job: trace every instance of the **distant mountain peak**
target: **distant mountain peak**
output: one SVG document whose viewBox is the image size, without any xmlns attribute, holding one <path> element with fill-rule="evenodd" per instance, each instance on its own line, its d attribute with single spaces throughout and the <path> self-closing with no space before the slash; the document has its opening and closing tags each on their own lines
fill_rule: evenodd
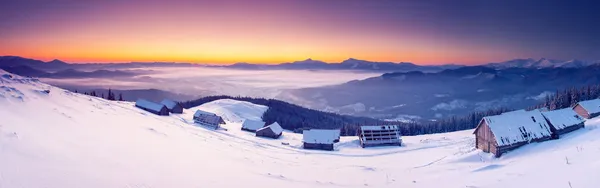
<svg viewBox="0 0 600 188">
<path fill-rule="evenodd" d="M 53 60 L 46 63 L 62 64 L 68 64 L 66 62 L 56 59 Z"/>
<path fill-rule="evenodd" d="M 296 64 L 303 64 L 312 63 L 325 64 L 325 62 L 317 60 L 313 60 L 312 58 L 308 58 L 308 59 L 300 61 L 295 61 L 291 63 Z"/>
</svg>

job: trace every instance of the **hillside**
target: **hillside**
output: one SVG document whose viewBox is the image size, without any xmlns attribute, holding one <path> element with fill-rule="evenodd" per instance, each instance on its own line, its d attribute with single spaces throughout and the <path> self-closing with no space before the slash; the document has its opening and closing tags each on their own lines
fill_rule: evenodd
<svg viewBox="0 0 600 188">
<path fill-rule="evenodd" d="M 184 108 L 192 108 L 200 105 L 211 104 L 215 101 L 221 101 L 224 99 L 232 99 L 269 107 L 262 115 L 262 120 L 269 124 L 275 122 L 280 123 L 283 128 L 288 130 L 292 130 L 295 132 L 300 132 L 304 129 L 316 128 L 323 129 L 341 129 L 341 135 L 356 135 L 357 126 L 362 125 L 398 124 L 403 124 L 400 122 L 387 122 L 375 119 L 363 117 L 357 117 L 326 112 L 310 109 L 293 104 L 278 100 L 271 99 L 244 97 L 218 96 L 210 96 L 184 102 L 182 104 Z M 408 127 L 403 127 L 403 133 L 409 133 Z"/>
<path fill-rule="evenodd" d="M 159 117 L 134 108 L 132 102 L 116 102 L 74 93 L 42 83 L 35 79 L 21 77 L 0 71 L 0 159 L 0 187 L 65 187 L 258 187 L 266 185 L 270 187 L 488 187 L 595 187 L 600 181 L 595 175 L 600 169 L 600 118 L 586 122 L 586 127 L 556 140 L 529 145 L 504 155 L 498 159 L 474 149 L 474 138 L 471 130 L 441 134 L 403 137 L 404 146 L 360 149 L 356 137 L 344 137 L 333 152 L 305 150 L 301 149 L 301 135 L 287 132 L 278 140 L 257 138 L 252 134 L 240 130 L 239 118 L 257 118 L 258 110 L 264 107 L 228 100 L 218 100 L 199 107 L 212 112 L 235 114 L 224 127 L 228 129 L 215 131 L 194 125 L 191 121 L 193 111 L 187 110 L 181 115 Z M 246 113 L 241 109 L 249 109 L 257 113 Z"/>
<path fill-rule="evenodd" d="M 338 85 L 296 89 L 288 91 L 281 95 L 280 99 L 311 108 L 350 115 L 364 116 L 383 119 L 413 119 L 420 120 L 441 119 L 463 115 L 472 112 L 504 107 L 516 109 L 524 108 L 538 104 L 550 93 L 554 91 L 600 83 L 600 77 L 597 73 L 600 69 L 600 65 L 594 65 L 583 68 L 546 68 L 542 69 L 520 68 L 510 68 L 500 70 L 482 66 L 465 67 L 433 73 L 413 72 L 406 73 L 402 72 L 384 74 L 380 76 L 357 80 Z"/>
</svg>

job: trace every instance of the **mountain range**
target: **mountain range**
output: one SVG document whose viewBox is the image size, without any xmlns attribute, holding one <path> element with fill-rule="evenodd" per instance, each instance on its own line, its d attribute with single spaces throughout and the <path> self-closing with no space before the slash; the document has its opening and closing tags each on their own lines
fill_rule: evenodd
<svg viewBox="0 0 600 188">
<path fill-rule="evenodd" d="M 53 72 L 46 71 L 37 69 L 27 66 L 23 65 L 15 66 L 1 66 L 0 64 L 0 69 L 4 69 L 4 70 L 12 73 L 30 77 L 51 78 L 96 78 L 117 77 L 132 76 L 137 74 L 133 72 L 127 71 L 113 70 L 115 71 L 107 70 L 82 71 L 71 68 L 65 67 L 67 69 L 60 70 Z"/>
<path fill-rule="evenodd" d="M 535 59 L 530 58 L 526 59 L 516 59 L 503 62 L 495 63 L 490 63 L 485 66 L 496 68 L 556 68 L 560 67 L 565 68 L 576 68 L 588 66 L 600 63 L 600 60 L 590 61 L 579 60 L 575 59 L 566 61 L 562 60 L 549 59 L 545 58 Z"/>
<path fill-rule="evenodd" d="M 186 63 L 164 62 L 141 62 L 119 63 L 97 63 L 75 64 L 68 63 L 57 59 L 47 62 L 15 56 L 0 56 L 0 67 L 11 67 L 26 66 L 35 69 L 46 71 L 56 71 L 68 69 L 85 70 L 89 71 L 102 69 L 109 70 L 132 68 L 155 67 L 183 67 L 198 66 L 228 68 L 250 70 L 349 70 L 379 72 L 408 72 L 412 71 L 431 72 L 437 72 L 448 69 L 454 69 L 464 67 L 464 65 L 451 64 L 435 65 L 419 65 L 408 62 L 379 62 L 350 58 L 338 63 L 328 63 L 318 60 L 309 59 L 298 61 L 276 64 L 265 64 L 237 63 L 229 65 L 217 65 Z M 600 60 L 579 60 L 575 59 L 567 61 L 543 58 L 537 59 L 530 58 L 526 59 L 516 59 L 500 62 L 490 63 L 479 65 L 497 69 L 516 68 L 576 68 L 583 67 L 600 63 Z"/>
<path fill-rule="evenodd" d="M 383 119 L 435 119 L 444 118 L 455 115 L 463 115 L 470 112 L 502 107 L 517 108 L 525 108 L 543 101 L 544 97 L 557 90 L 600 83 L 600 65 L 592 65 L 587 67 L 579 68 L 508 68 L 500 70 L 485 66 L 472 66 L 446 70 L 434 73 L 424 73 L 420 71 L 388 73 L 382 75 L 361 80 L 356 80 L 337 85 L 289 90 L 279 96 L 282 99 L 316 109 L 345 114 L 372 117 Z"/>
<path fill-rule="evenodd" d="M 370 71 L 382 72 L 399 71 L 418 71 L 431 72 L 440 71 L 446 69 L 452 69 L 462 67 L 462 65 L 455 65 L 451 64 L 443 65 L 425 65 L 427 66 L 412 64 L 414 63 L 404 62 L 397 63 L 391 62 L 377 62 L 362 60 L 351 58 L 345 60 L 339 63 L 328 63 L 317 60 L 309 59 L 304 60 L 271 65 L 260 64 L 238 63 L 225 67 L 241 69 L 262 70 L 276 69 L 289 70 L 347 70 Z"/>
</svg>

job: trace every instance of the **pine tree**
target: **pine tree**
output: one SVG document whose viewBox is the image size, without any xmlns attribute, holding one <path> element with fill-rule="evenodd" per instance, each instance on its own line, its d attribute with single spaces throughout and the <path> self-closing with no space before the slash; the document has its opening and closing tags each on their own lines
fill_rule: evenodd
<svg viewBox="0 0 600 188">
<path fill-rule="evenodd" d="M 108 92 L 108 96 L 107 99 L 110 100 L 114 100 L 112 101 L 116 100 L 115 96 L 111 89 L 109 88 Z"/>
<path fill-rule="evenodd" d="M 119 101 L 123 101 L 122 93 L 120 93 L 119 96 Z"/>
</svg>

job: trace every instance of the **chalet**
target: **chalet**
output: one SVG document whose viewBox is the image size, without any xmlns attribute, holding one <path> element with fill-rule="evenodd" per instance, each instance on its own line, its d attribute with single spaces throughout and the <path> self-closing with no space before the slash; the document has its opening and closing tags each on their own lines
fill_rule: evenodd
<svg viewBox="0 0 600 188">
<path fill-rule="evenodd" d="M 272 124 L 259 129 L 256 132 L 256 136 L 259 137 L 267 137 L 275 139 L 279 138 L 282 134 L 283 130 L 283 128 L 276 122 Z"/>
<path fill-rule="evenodd" d="M 540 111 L 538 110 L 534 110 L 530 111 L 525 111 L 506 113 L 500 115 L 483 117 L 473 133 L 476 137 L 476 148 L 494 154 L 499 157 L 504 153 L 517 148 L 531 142 L 539 142 L 548 140 L 552 137 L 552 132 L 550 127 Z"/>
<path fill-rule="evenodd" d="M 334 150 L 334 146 L 335 140 L 339 140 L 339 136 L 337 137 L 335 136 L 340 134 L 340 130 L 330 130 L 316 129 L 312 129 L 310 130 L 304 130 L 303 133 L 303 148 L 306 149 L 310 149 L 327 150 L 332 151 Z"/>
<path fill-rule="evenodd" d="M 166 106 L 168 108 L 169 112 L 174 113 L 180 114 L 183 113 L 183 109 L 182 105 L 177 102 L 167 99 L 165 99 L 160 103 Z"/>
<path fill-rule="evenodd" d="M 136 107 L 144 110 L 154 114 L 164 116 L 168 116 L 169 114 L 169 112 L 166 106 L 165 105 L 156 103 L 142 99 L 138 99 L 135 104 Z"/>
<path fill-rule="evenodd" d="M 262 128 L 265 126 L 265 122 L 261 121 L 247 119 L 243 122 L 241 130 L 252 132 L 256 132 L 257 130 Z"/>
<path fill-rule="evenodd" d="M 562 135 L 584 127 L 584 122 L 585 122 L 584 118 L 578 115 L 575 111 L 570 108 L 566 108 L 564 109 L 542 112 L 542 114 L 547 121 L 550 126 L 552 133 L 552 138 L 558 139 L 560 135 Z"/>
<path fill-rule="evenodd" d="M 361 147 L 378 146 L 392 145 L 393 146 L 401 146 L 402 141 L 400 131 L 398 125 L 383 125 L 381 126 L 361 126 L 360 129 L 359 139 L 360 141 Z"/>
<path fill-rule="evenodd" d="M 590 119 L 596 117 L 600 114 L 600 99 L 593 99 L 595 100 L 582 101 L 576 104 L 573 108 L 574 111 L 581 116 L 587 119 Z"/>
<path fill-rule="evenodd" d="M 219 128 L 220 126 L 220 124 L 224 124 L 224 123 L 223 119 L 219 116 L 213 113 L 208 112 L 200 110 L 197 110 L 195 113 L 193 118 L 195 123 L 200 124 L 206 126 L 213 127 L 215 130 Z"/>
</svg>

